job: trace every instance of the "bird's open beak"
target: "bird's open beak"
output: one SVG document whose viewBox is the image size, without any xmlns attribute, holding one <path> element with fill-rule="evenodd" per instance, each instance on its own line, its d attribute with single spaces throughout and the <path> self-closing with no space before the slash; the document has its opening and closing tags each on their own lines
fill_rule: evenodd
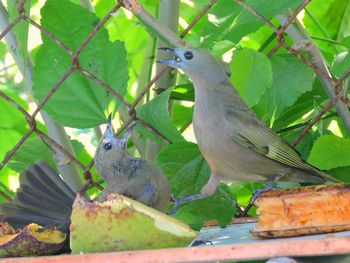
<svg viewBox="0 0 350 263">
<path fill-rule="evenodd" d="M 112 124 L 112 113 L 110 113 L 108 117 L 107 122 L 106 130 L 104 136 L 104 137 L 113 138 L 114 134 Z"/>
<path fill-rule="evenodd" d="M 180 63 L 181 63 L 181 59 L 177 56 L 176 55 L 175 49 L 166 47 L 161 47 L 160 50 L 167 52 L 173 55 L 174 56 L 173 59 L 169 60 L 158 60 L 157 62 L 159 63 L 166 64 L 172 67 L 177 68 L 181 68 Z"/>
</svg>

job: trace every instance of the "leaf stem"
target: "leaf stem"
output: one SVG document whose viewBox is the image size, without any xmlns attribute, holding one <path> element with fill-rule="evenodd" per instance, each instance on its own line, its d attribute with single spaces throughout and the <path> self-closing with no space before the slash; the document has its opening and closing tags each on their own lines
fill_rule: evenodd
<svg viewBox="0 0 350 263">
<path fill-rule="evenodd" d="M 315 36 L 310 36 L 310 38 L 317 40 L 318 40 L 330 43 L 333 44 L 340 45 L 342 44 L 338 41 L 336 41 L 332 39 L 326 38 Z"/>
<path fill-rule="evenodd" d="M 321 24 L 310 11 L 308 8 L 304 8 L 305 12 L 315 24 L 320 30 L 326 38 L 330 39 L 331 38 L 327 31 L 326 30 Z"/>
</svg>

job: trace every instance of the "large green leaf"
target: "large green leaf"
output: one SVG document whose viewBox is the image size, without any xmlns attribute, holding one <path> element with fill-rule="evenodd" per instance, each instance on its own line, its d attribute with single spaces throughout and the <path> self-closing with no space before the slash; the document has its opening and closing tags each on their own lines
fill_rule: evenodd
<svg viewBox="0 0 350 263">
<path fill-rule="evenodd" d="M 312 85 L 314 80 L 313 75 L 313 71 L 305 65 L 302 61 L 290 54 L 282 54 L 280 55 L 276 55 L 271 58 L 271 62 L 273 74 L 273 78 L 272 87 L 266 92 L 257 105 L 255 109 L 259 116 L 264 116 L 264 119 L 278 118 L 284 109 L 293 105 L 302 94 L 312 89 Z"/>
<path fill-rule="evenodd" d="M 171 186 L 171 191 L 176 198 L 189 196 L 200 192 L 201 188 L 205 185 L 209 178 L 210 174 L 210 168 L 200 152 L 197 145 L 189 142 L 181 142 L 170 145 L 167 149 L 160 153 L 156 160 L 157 165 L 161 168 L 168 178 Z M 226 186 L 222 184 L 217 190 L 213 196 L 209 198 L 188 203 L 181 206 L 176 216 L 197 229 L 200 227 L 205 220 L 217 219 L 222 226 L 228 224 L 235 212 L 235 199 Z"/>
<path fill-rule="evenodd" d="M 92 127 L 105 122 L 105 112 L 110 101 L 115 99 L 99 85 L 79 72 L 75 72 L 66 80 L 49 101 L 45 107 L 48 113 L 55 119 L 61 122 L 66 126 L 81 128 Z M 126 56 L 126 52 L 123 43 L 118 41 L 111 43 L 107 32 L 103 27 L 93 38 L 79 56 L 79 61 L 80 65 L 101 79 L 122 95 L 124 95 L 126 91 L 128 76 Z M 42 17 L 41 24 L 59 39 L 73 51 L 79 47 L 93 29 L 96 24 L 99 20 L 96 16 L 85 9 L 66 0 L 48 0 L 45 4 L 41 11 Z M 36 56 L 36 64 L 33 77 L 34 85 L 33 89 L 38 100 L 42 100 L 69 69 L 72 65 L 71 58 L 55 43 L 43 34 L 43 44 L 38 52 Z"/>
<path fill-rule="evenodd" d="M 231 69 L 232 73 L 231 78 L 234 86 L 247 104 L 251 107 L 257 103 L 261 97 L 271 85 L 272 79 L 272 71 L 270 62 L 267 57 L 263 54 L 258 52 L 251 49 L 241 49 L 243 50 L 236 51 L 231 62 Z"/>
<path fill-rule="evenodd" d="M 334 58 L 334 59 L 331 70 L 335 77 L 340 78 L 350 67 L 350 58 L 349 51 L 345 51 L 340 53 Z"/>
<path fill-rule="evenodd" d="M 315 142 L 309 156 L 308 161 L 311 164 L 321 169 L 328 170 L 335 168 L 340 167 L 350 166 L 350 140 L 333 135 L 325 135 L 318 138 Z"/>
<path fill-rule="evenodd" d="M 168 111 L 168 102 L 171 91 L 171 89 L 168 89 L 160 94 L 150 101 L 143 105 L 137 111 L 137 115 L 140 119 L 144 121 L 160 132 L 164 136 L 172 142 L 183 141 L 184 139 L 171 121 Z M 146 129 L 142 129 L 141 132 L 154 139 L 154 135 Z"/>
</svg>

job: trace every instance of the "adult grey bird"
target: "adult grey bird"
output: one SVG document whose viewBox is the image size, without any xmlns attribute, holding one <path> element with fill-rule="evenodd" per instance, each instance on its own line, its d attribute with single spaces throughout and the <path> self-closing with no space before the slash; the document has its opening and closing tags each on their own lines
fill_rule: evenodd
<svg viewBox="0 0 350 263">
<path fill-rule="evenodd" d="M 131 157 L 127 151 L 126 145 L 133 128 L 131 128 L 126 132 L 122 138 L 117 138 L 113 132 L 110 115 L 108 119 L 106 131 L 102 137 L 96 150 L 94 159 L 96 164 L 97 170 L 104 179 L 106 183 L 106 187 L 96 199 L 101 202 L 106 200 L 107 196 L 112 193 L 121 194 L 143 203 L 149 206 L 164 212 L 167 210 L 170 199 L 170 192 L 167 179 L 160 169 L 150 161 L 144 159 Z M 0 210 L 2 218 L 16 228 L 21 228 L 31 223 L 36 223 L 48 228 L 56 228 L 64 232 L 69 232 L 70 218 L 72 211 L 72 205 L 76 195 L 54 170 L 44 161 L 38 161 L 30 166 L 20 175 L 20 186 L 12 202 L 0 204 Z"/>
<path fill-rule="evenodd" d="M 230 182 L 251 181 L 266 181 L 270 183 L 266 189 L 272 185 L 276 180 L 319 183 L 339 181 L 303 161 L 297 152 L 254 114 L 241 98 L 233 86 L 224 68 L 207 50 L 194 48 L 159 48 L 174 55 L 173 60 L 163 60 L 159 62 L 181 70 L 192 79 L 195 91 L 195 101 L 193 117 L 193 126 L 196 139 L 201 152 L 211 168 L 211 175 L 207 184 L 201 189 L 201 193 L 193 196 L 177 199 L 175 209 L 182 203 L 207 197 L 214 193 L 220 181 Z"/>
</svg>

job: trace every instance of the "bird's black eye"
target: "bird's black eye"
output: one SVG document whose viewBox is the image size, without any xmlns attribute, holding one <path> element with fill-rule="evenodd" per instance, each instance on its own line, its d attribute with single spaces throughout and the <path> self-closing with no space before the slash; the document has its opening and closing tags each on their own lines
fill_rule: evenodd
<svg viewBox="0 0 350 263">
<path fill-rule="evenodd" d="M 184 56 L 187 60 L 191 60 L 193 57 L 193 53 L 189 51 L 188 51 L 184 53 Z"/>
<path fill-rule="evenodd" d="M 108 142 L 103 145 L 103 146 L 105 150 L 110 150 L 112 148 L 112 144 L 109 142 Z"/>
</svg>

